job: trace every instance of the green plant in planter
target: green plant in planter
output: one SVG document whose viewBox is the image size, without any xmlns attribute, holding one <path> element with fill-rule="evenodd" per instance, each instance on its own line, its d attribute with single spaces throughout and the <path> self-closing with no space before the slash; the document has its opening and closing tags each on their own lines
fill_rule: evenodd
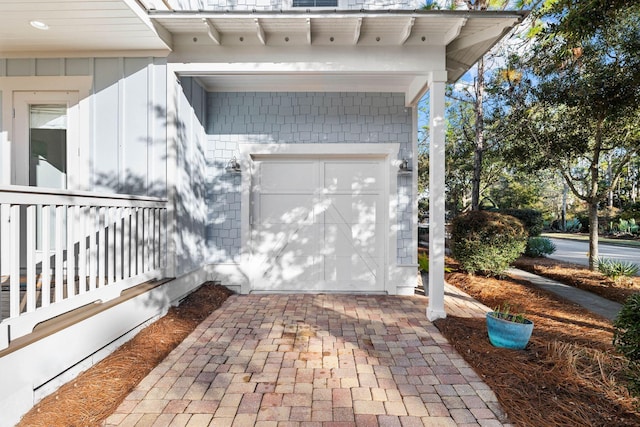
<svg viewBox="0 0 640 427">
<path fill-rule="evenodd" d="M 490 342 L 497 347 L 512 349 L 524 349 L 530 339 L 533 328 L 533 322 L 525 317 L 523 313 L 512 313 L 510 305 L 506 303 L 486 315 L 487 329 Z"/>
<path fill-rule="evenodd" d="M 509 303 L 505 303 L 501 306 L 497 306 L 492 313 L 494 317 L 511 321 L 515 323 L 526 323 L 527 319 L 525 318 L 524 313 L 519 313 L 515 314 L 511 312 L 511 307 Z"/>
</svg>

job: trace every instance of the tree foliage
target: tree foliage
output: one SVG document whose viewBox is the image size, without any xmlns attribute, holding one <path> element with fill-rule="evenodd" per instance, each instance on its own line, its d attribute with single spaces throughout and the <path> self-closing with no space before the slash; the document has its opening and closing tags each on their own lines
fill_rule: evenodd
<svg viewBox="0 0 640 427">
<path fill-rule="evenodd" d="M 593 30 L 577 44 L 568 45 L 568 38 L 561 38 L 557 44 L 550 43 L 548 37 L 541 37 L 530 53 L 513 58 L 505 70 L 517 70 L 523 76 L 517 81 L 503 81 L 495 95 L 503 97 L 504 105 L 494 111 L 494 119 L 504 139 L 506 158 L 532 171 L 551 168 L 559 170 L 571 191 L 588 206 L 591 238 L 590 253 L 590 264 L 593 268 L 597 260 L 598 205 L 607 198 L 607 193 L 618 184 L 628 164 L 637 154 L 640 147 L 640 57 L 637 53 L 640 46 L 640 6 L 635 6 L 608 18 L 609 26 Z M 551 26 L 566 32 L 572 27 L 562 21 Z M 610 165 L 610 174 L 601 167 L 605 155 Z M 568 32 L 572 38 L 578 33 Z M 572 16 L 565 10 L 565 16 Z"/>
</svg>

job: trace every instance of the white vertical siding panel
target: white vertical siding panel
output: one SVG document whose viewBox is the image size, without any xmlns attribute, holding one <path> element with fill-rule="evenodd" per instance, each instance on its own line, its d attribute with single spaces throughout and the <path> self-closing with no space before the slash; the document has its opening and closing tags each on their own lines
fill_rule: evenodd
<svg viewBox="0 0 640 427">
<path fill-rule="evenodd" d="M 31 312 L 35 311 L 36 305 L 36 212 L 37 206 L 33 205 L 26 206 L 26 311 Z"/>
<path fill-rule="evenodd" d="M 120 62 L 117 58 L 95 58 L 94 75 L 93 149 L 94 187 L 95 191 L 112 192 L 117 192 L 119 184 L 119 162 L 120 124 L 119 117 L 120 113 L 119 102 L 120 96 L 118 83 L 122 77 L 121 73 Z"/>
<path fill-rule="evenodd" d="M 149 136 L 148 118 L 152 113 L 150 106 L 150 99 L 148 87 L 149 60 L 145 58 L 124 58 L 124 72 L 125 78 L 122 85 L 122 97 L 121 102 L 123 106 L 122 123 L 123 141 L 122 158 L 122 166 L 124 190 L 129 194 L 146 195 L 148 187 L 147 163 Z"/>
<path fill-rule="evenodd" d="M 51 281 L 51 267 L 50 263 L 51 241 L 51 207 L 48 205 L 44 205 L 41 210 L 42 220 L 42 261 L 41 284 L 41 306 L 46 308 L 50 303 Z"/>
<path fill-rule="evenodd" d="M 148 195 L 159 197 L 166 197 L 167 191 L 166 165 L 167 153 L 167 147 L 166 143 L 167 137 L 167 119 L 166 114 L 159 114 L 167 111 L 167 92 L 166 58 L 155 58 L 154 65 L 151 69 L 150 86 L 151 101 L 150 104 L 151 110 L 149 114 L 153 124 L 151 130 L 149 142 L 151 146 L 149 155 L 148 168 L 150 178 L 149 183 L 150 190 Z"/>
<path fill-rule="evenodd" d="M 35 59 L 17 58 L 11 58 L 7 59 L 7 63 L 6 70 L 7 76 L 12 77 L 31 76 L 35 75 Z"/>
<path fill-rule="evenodd" d="M 67 58 L 64 65 L 65 67 L 65 74 L 69 76 L 92 75 L 92 70 L 90 65 L 92 61 L 88 58 Z"/>
<path fill-rule="evenodd" d="M 46 58 L 39 58 L 35 60 L 35 75 L 40 76 L 57 76 L 61 75 L 61 70 L 64 70 L 64 59 Z"/>
</svg>

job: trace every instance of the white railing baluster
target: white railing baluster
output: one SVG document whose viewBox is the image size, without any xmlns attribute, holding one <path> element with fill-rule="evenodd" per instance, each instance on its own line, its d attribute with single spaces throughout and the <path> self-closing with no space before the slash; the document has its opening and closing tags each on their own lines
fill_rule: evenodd
<svg viewBox="0 0 640 427">
<path fill-rule="evenodd" d="M 137 274 L 144 274 L 144 265 L 143 261 L 144 247 L 144 208 L 138 208 L 136 213 L 137 229 L 137 239 L 136 243 L 137 249 Z"/>
<path fill-rule="evenodd" d="M 64 234 L 64 221 L 66 214 L 66 206 L 56 206 L 55 229 L 55 298 L 55 302 L 58 303 L 63 300 L 64 288 Z"/>
<path fill-rule="evenodd" d="M 17 317 L 20 313 L 20 254 L 21 250 L 20 233 L 20 205 L 12 205 L 11 208 L 10 219 L 11 223 L 10 238 L 11 243 L 10 264 L 10 286 L 9 307 L 10 317 Z"/>
<path fill-rule="evenodd" d="M 124 228 L 123 233 L 124 237 L 123 244 L 123 249 L 124 253 L 123 258 L 123 270 L 124 278 L 127 279 L 132 276 L 131 267 L 131 208 L 125 208 L 123 218 L 124 216 Z"/>
<path fill-rule="evenodd" d="M 158 268 L 157 257 L 158 248 L 157 243 L 157 235 L 158 235 L 157 231 L 159 223 L 158 213 L 156 209 L 152 209 L 154 221 L 153 224 L 152 245 L 153 249 L 152 258 L 152 268 L 154 269 Z"/>
<path fill-rule="evenodd" d="M 132 276 L 139 274 L 138 264 L 139 248 L 139 241 L 138 222 L 137 218 L 138 214 L 138 209 L 133 207 L 131 214 L 131 273 Z"/>
<path fill-rule="evenodd" d="M 51 282 L 50 260 L 51 242 L 51 210 L 49 205 L 44 205 L 41 210 L 42 220 L 42 265 L 40 286 L 41 298 L 41 307 L 46 307 L 50 304 Z"/>
<path fill-rule="evenodd" d="M 86 246 L 87 242 L 87 230 L 86 223 L 87 207 L 78 207 L 79 214 L 78 221 L 78 242 L 79 246 L 78 257 L 78 289 L 80 294 L 87 292 L 87 250 Z"/>
<path fill-rule="evenodd" d="M 75 309 L 99 301 L 105 302 L 118 297 L 122 291 L 152 279 L 162 278 L 166 253 L 165 244 L 167 200 L 158 198 L 115 194 L 103 195 L 93 193 L 50 189 L 12 185 L 8 187 L 0 186 L 0 270 L 4 284 L 9 286 L 1 292 L 0 306 L 4 317 L 0 317 L 0 351 L 10 345 L 11 341 L 31 333 L 36 325 Z"/>
<path fill-rule="evenodd" d="M 106 217 L 106 213 L 107 209 L 103 207 L 98 209 L 97 225 L 98 233 L 98 288 L 101 288 L 105 286 L 106 274 L 106 245 L 105 240 L 107 222 Z"/>
<path fill-rule="evenodd" d="M 107 237 L 108 241 L 107 258 L 107 285 L 112 285 L 115 280 L 115 226 L 114 221 L 115 213 L 114 215 L 115 208 L 109 208 L 107 215 Z"/>
<path fill-rule="evenodd" d="M 152 240 L 151 239 L 153 227 L 152 226 L 152 209 L 145 209 L 146 214 L 145 229 L 145 247 L 146 251 L 145 262 L 145 272 L 152 270 L 152 249 L 151 244 Z"/>
<path fill-rule="evenodd" d="M 97 263 L 98 252 L 97 233 L 99 226 L 99 222 L 97 217 L 98 213 L 96 208 L 92 206 L 89 209 L 88 215 L 89 219 L 88 229 L 90 234 L 89 239 L 89 291 L 92 291 L 96 289 L 97 276 L 98 272 Z"/>
<path fill-rule="evenodd" d="M 26 312 L 31 312 L 35 311 L 36 305 L 36 214 L 37 206 L 33 205 L 29 205 L 26 209 Z"/>
<path fill-rule="evenodd" d="M 76 206 L 69 206 L 67 210 L 67 288 L 67 298 L 70 298 L 76 295 L 75 286 L 75 269 L 76 265 L 75 260 L 75 236 L 74 232 L 77 225 Z"/>
<path fill-rule="evenodd" d="M 116 222 L 115 227 L 115 268 L 116 282 L 122 280 L 122 237 L 123 239 L 122 230 L 122 208 L 116 208 L 115 210 L 116 214 L 115 218 Z"/>
</svg>

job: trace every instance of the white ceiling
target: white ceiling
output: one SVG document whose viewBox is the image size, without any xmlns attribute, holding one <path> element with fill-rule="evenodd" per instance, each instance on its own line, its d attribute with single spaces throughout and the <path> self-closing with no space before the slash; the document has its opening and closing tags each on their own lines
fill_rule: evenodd
<svg viewBox="0 0 640 427">
<path fill-rule="evenodd" d="M 0 57 L 69 56 L 104 56 L 121 51 L 128 51 L 130 55 L 144 54 L 165 55 L 171 51 L 161 36 L 168 36 L 156 30 L 144 10 L 133 0 L 102 0 L 98 1 L 76 0 L 0 0 Z M 32 20 L 41 21 L 49 26 L 49 30 L 40 30 L 29 25 Z"/>
</svg>

